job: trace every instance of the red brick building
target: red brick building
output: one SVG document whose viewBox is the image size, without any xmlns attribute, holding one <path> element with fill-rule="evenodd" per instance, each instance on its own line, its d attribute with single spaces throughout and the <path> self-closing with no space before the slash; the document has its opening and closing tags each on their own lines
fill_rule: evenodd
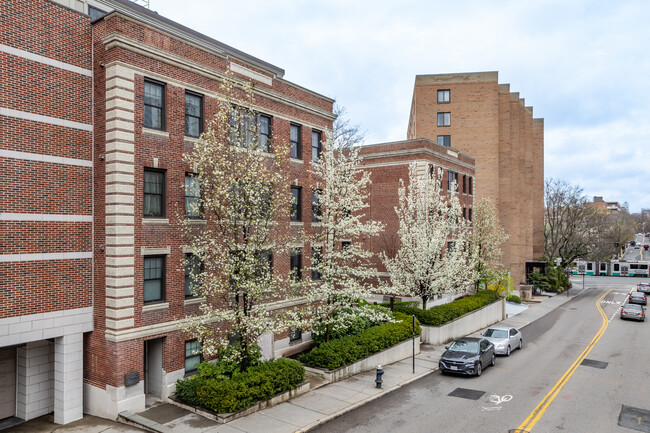
<svg viewBox="0 0 650 433">
<path fill-rule="evenodd" d="M 91 30 L 88 17 L 47 1 L 13 1 L 0 3 L 0 176 L 0 418 L 30 419 L 52 412 L 56 423 L 66 423 L 82 417 L 82 335 L 92 330 L 92 229 L 93 219 L 92 84 Z"/>
<path fill-rule="evenodd" d="M 275 140 L 290 141 L 292 132 L 297 151 L 291 163 L 292 183 L 302 205 L 302 217 L 291 225 L 297 229 L 309 223 L 311 179 L 305 168 L 312 157 L 312 145 L 320 146 L 323 131 L 333 125 L 332 100 L 283 79 L 283 70 L 191 30 L 138 6 L 121 1 L 111 3 L 116 9 L 93 23 L 95 95 L 95 150 L 96 156 L 95 189 L 95 331 L 87 338 L 84 367 L 86 411 L 106 417 L 114 417 L 124 409 L 143 410 L 147 396 L 164 399 L 173 392 L 176 380 L 184 377 L 193 358 L 191 350 L 196 343 L 177 328 L 186 315 L 196 311 L 200 299 L 187 297 L 184 266 L 188 250 L 183 245 L 181 219 L 192 216 L 185 213 L 187 167 L 182 161 L 182 154 L 189 150 L 215 112 L 220 82 L 228 68 L 241 80 L 252 81 L 260 124 L 265 126 L 264 134 L 272 134 Z M 262 341 L 266 356 L 280 356 L 288 343 L 288 335 Z M 274 258 L 274 270 L 288 273 L 291 259 L 287 256 Z"/>
<path fill-rule="evenodd" d="M 409 181 L 409 165 L 414 162 L 423 176 L 429 176 L 432 171 L 437 174 L 442 171 L 442 189 L 446 194 L 452 181 L 457 182 L 460 205 L 467 219 L 471 220 L 474 199 L 475 177 L 474 159 L 453 148 L 442 146 L 426 138 L 368 145 L 362 147 L 359 154 L 362 158 L 362 166 L 371 173 L 371 184 L 369 190 L 369 206 L 367 214 L 370 219 L 384 223 L 385 229 L 382 234 L 370 240 L 369 250 L 376 254 L 383 252 L 392 257 L 399 246 L 397 234 L 399 224 L 395 208 L 398 204 L 398 190 L 402 179 L 407 186 Z M 376 256 L 375 263 L 382 276 L 386 276 L 384 267 Z"/>
<path fill-rule="evenodd" d="M 85 412 L 114 419 L 123 410 L 143 411 L 147 398 L 166 399 L 196 361 L 195 344 L 178 326 L 204 300 L 187 295 L 185 261 L 190 251 L 183 245 L 181 220 L 196 216 L 186 214 L 186 201 L 193 199 L 182 154 L 190 149 L 214 113 L 222 79 L 228 67 L 238 80 L 252 81 L 262 134 L 292 143 L 291 174 L 292 191 L 301 204 L 299 216 L 285 222 L 294 230 L 312 231 L 311 205 L 313 179 L 307 169 L 313 155 L 319 154 L 325 131 L 333 126 L 332 100 L 284 79 L 284 70 L 226 45 L 125 0 L 79 1 L 26 0 L 2 3 L 0 51 L 3 85 L 0 89 L 0 164 L 2 168 L 0 278 L 0 396 L 0 418 L 15 416 L 26 420 L 54 410 L 56 422 L 64 423 L 82 417 L 81 387 Z M 266 337 L 261 341 L 265 356 L 279 356 L 304 344 L 309 335 L 290 341 L 288 333 Z M 274 271 L 289 273 L 291 257 L 274 257 Z M 295 267 L 309 265 L 310 248 L 304 248 L 305 254 L 293 258 Z M 275 303 L 273 308 L 286 308 L 306 300 L 293 299 Z M 33 379 L 36 370 L 47 373 Z"/>
<path fill-rule="evenodd" d="M 543 168 L 544 144 L 544 126 L 543 119 L 533 117 L 533 110 L 518 93 L 510 91 L 510 84 L 499 84 L 497 72 L 468 73 L 425 75 L 416 75 L 408 129 L 407 138 L 426 137 L 444 146 L 450 146 L 474 158 L 476 162 L 477 198 L 488 197 L 495 204 L 502 225 L 510 237 L 502 247 L 504 253 L 502 261 L 513 277 L 515 285 L 525 280 L 525 261 L 539 259 L 544 253 L 544 172 Z"/>
</svg>

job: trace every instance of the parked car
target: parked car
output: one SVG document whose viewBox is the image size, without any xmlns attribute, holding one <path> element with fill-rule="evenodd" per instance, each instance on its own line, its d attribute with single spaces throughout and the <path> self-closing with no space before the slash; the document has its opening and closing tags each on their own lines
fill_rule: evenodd
<svg viewBox="0 0 650 433">
<path fill-rule="evenodd" d="M 650 283 L 638 283 L 637 286 L 636 290 L 643 293 L 647 295 L 650 294 Z"/>
<path fill-rule="evenodd" d="M 523 346 L 523 341 L 521 333 L 516 328 L 508 327 L 495 326 L 488 329 L 481 335 L 495 345 L 495 354 L 509 356 L 512 350 L 517 349 L 521 349 Z"/>
<path fill-rule="evenodd" d="M 620 317 L 622 319 L 630 319 L 644 321 L 645 319 L 645 308 L 638 304 L 633 304 L 627 303 L 622 307 Z"/>
<path fill-rule="evenodd" d="M 640 291 L 631 291 L 628 297 L 628 303 L 638 304 L 645 305 L 647 304 L 647 299 L 645 293 L 644 293 Z"/>
<path fill-rule="evenodd" d="M 451 345 L 446 346 L 446 350 L 441 357 L 439 363 L 439 368 L 442 373 L 450 372 L 457 373 L 480 376 L 485 366 L 495 365 L 495 351 L 494 346 L 491 342 L 484 338 L 465 337 L 455 340 Z"/>
</svg>

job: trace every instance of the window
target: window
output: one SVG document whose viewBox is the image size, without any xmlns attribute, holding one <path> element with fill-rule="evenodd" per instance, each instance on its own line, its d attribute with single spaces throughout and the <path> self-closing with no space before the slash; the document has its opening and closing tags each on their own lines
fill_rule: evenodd
<svg viewBox="0 0 650 433">
<path fill-rule="evenodd" d="M 273 256 L 271 251 L 262 251 L 260 254 L 260 264 L 263 268 L 258 273 L 259 276 L 271 276 L 273 271 Z"/>
<path fill-rule="evenodd" d="M 462 215 L 463 219 L 466 219 L 466 213 L 467 213 L 466 211 L 467 209 L 463 207 L 462 211 Z"/>
<path fill-rule="evenodd" d="M 471 221 L 472 221 L 472 208 L 469 208 L 468 211 L 468 220 Z"/>
<path fill-rule="evenodd" d="M 260 149 L 267 153 L 271 151 L 271 117 L 266 115 L 258 115 L 258 142 Z"/>
<path fill-rule="evenodd" d="M 294 281 L 299 282 L 302 278 L 302 249 L 291 250 L 290 261 L 290 266 L 291 276 Z"/>
<path fill-rule="evenodd" d="M 450 126 L 450 113 L 448 112 L 439 112 L 441 113 L 437 113 L 437 126 Z"/>
<path fill-rule="evenodd" d="M 433 164 L 429 164 L 428 169 L 429 167 L 429 177 L 430 179 L 434 179 L 435 177 L 435 169 Z"/>
<path fill-rule="evenodd" d="M 458 173 L 450 170 L 448 170 L 448 185 L 447 187 L 448 191 L 452 191 L 452 187 L 455 182 L 454 191 L 458 193 Z"/>
<path fill-rule="evenodd" d="M 322 213 L 322 209 L 319 202 L 319 197 L 322 192 L 323 191 L 317 190 L 312 190 L 312 221 L 315 222 L 319 222 L 321 221 Z"/>
<path fill-rule="evenodd" d="M 311 275 L 312 280 L 317 281 L 321 280 L 322 276 L 320 272 L 316 269 L 320 264 L 322 260 L 323 247 L 312 247 L 311 264 L 312 268 Z"/>
<path fill-rule="evenodd" d="M 193 254 L 189 253 L 185 255 L 185 297 L 187 298 L 194 297 L 197 292 L 198 288 L 198 282 L 196 276 L 203 271 L 203 264 L 199 258 Z"/>
<path fill-rule="evenodd" d="M 148 256 L 144 258 L 144 304 L 151 303 L 160 302 L 164 300 L 164 285 L 165 263 L 165 256 Z"/>
<path fill-rule="evenodd" d="M 349 249 L 351 245 L 351 242 L 349 241 L 342 241 L 341 243 L 341 247 L 342 251 L 345 251 Z"/>
<path fill-rule="evenodd" d="M 447 251 L 450 252 L 454 251 L 455 246 L 455 242 L 451 241 L 448 241 L 447 244 Z"/>
<path fill-rule="evenodd" d="M 257 137 L 257 143 L 260 149 L 266 152 L 270 152 L 271 136 L 271 117 L 263 114 L 256 114 L 242 108 L 233 106 L 231 110 L 229 121 L 230 125 L 230 143 L 235 146 L 248 147 L 254 144 L 255 137 Z"/>
<path fill-rule="evenodd" d="M 473 179 L 472 177 L 468 177 L 468 194 L 471 195 L 473 194 Z"/>
<path fill-rule="evenodd" d="M 446 89 L 447 90 L 438 90 L 437 93 L 437 102 L 440 103 L 449 103 L 450 101 L 450 90 Z"/>
<path fill-rule="evenodd" d="M 185 212 L 187 218 L 202 218 L 202 214 L 203 214 L 200 201 L 200 184 L 199 179 L 189 172 L 185 176 Z"/>
<path fill-rule="evenodd" d="M 149 79 L 145 79 L 144 84 L 144 127 L 160 130 L 164 130 L 165 126 L 164 122 L 165 118 L 165 85 L 162 83 L 154 81 Z"/>
<path fill-rule="evenodd" d="M 450 142 L 450 135 L 438 135 L 437 138 L 437 144 L 446 147 L 451 147 Z"/>
<path fill-rule="evenodd" d="M 290 124 L 290 136 L 291 152 L 290 154 L 291 158 L 301 159 L 301 125 Z"/>
<path fill-rule="evenodd" d="M 465 194 L 466 192 L 467 175 L 463 175 L 462 180 L 462 193 Z"/>
<path fill-rule="evenodd" d="M 185 96 L 185 136 L 192 137 L 198 138 L 203 131 L 203 96 L 201 95 L 186 91 Z"/>
<path fill-rule="evenodd" d="M 617 272 L 619 271 L 619 264 L 614 264 L 614 271 Z"/>
<path fill-rule="evenodd" d="M 203 360 L 202 355 L 202 351 L 200 343 L 198 340 L 191 340 L 185 342 L 185 374 L 193 372 L 197 370 L 197 365 Z"/>
<path fill-rule="evenodd" d="M 291 209 L 291 221 L 302 221 L 301 195 L 301 188 L 296 186 L 291 186 L 291 194 L 292 198 Z"/>
<path fill-rule="evenodd" d="M 312 161 L 317 162 L 319 161 L 321 156 L 322 150 L 322 135 L 320 131 L 312 130 Z"/>
<path fill-rule="evenodd" d="M 301 328 L 290 328 L 289 333 L 289 342 L 293 342 L 302 339 L 302 332 Z"/>
<path fill-rule="evenodd" d="M 165 172 L 160 170 L 146 169 L 144 171 L 144 185 L 143 189 L 144 195 L 144 201 L 143 205 L 144 217 L 157 217 L 162 218 L 165 214 L 164 197 L 165 199 Z"/>
</svg>

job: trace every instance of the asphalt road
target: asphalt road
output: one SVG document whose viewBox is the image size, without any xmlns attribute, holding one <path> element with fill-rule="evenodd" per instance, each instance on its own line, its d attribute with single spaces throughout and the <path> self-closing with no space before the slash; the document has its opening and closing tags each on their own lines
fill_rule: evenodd
<svg viewBox="0 0 650 433">
<path fill-rule="evenodd" d="M 589 289 L 542 318 L 523 328 L 524 350 L 514 352 L 510 357 L 498 357 L 496 366 L 488 368 L 480 378 L 445 375 L 437 372 L 313 430 L 317 432 L 509 432 L 525 426 L 527 431 L 541 432 L 606 433 L 641 431 L 650 432 L 650 322 L 621 321 L 617 313 L 627 293 L 641 278 L 587 277 L 586 284 Z M 574 278 L 575 287 L 580 289 L 582 281 Z"/>
<path fill-rule="evenodd" d="M 623 256 L 623 259 L 629 261 L 648 260 L 650 257 L 650 251 L 644 250 L 643 246 L 649 242 L 650 240 L 646 238 L 644 233 L 640 233 L 635 235 L 635 243 L 636 243 L 634 247 L 630 246 L 627 247 Z"/>
</svg>

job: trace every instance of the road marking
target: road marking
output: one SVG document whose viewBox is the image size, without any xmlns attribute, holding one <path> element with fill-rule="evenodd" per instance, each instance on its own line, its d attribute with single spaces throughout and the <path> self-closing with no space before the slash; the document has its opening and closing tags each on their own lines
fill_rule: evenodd
<svg viewBox="0 0 650 433">
<path fill-rule="evenodd" d="M 502 406 L 486 407 L 481 406 L 480 408 L 482 412 L 491 411 L 497 411 L 502 409 Z"/>
<path fill-rule="evenodd" d="M 512 399 L 512 395 L 505 395 L 501 397 L 495 394 L 491 394 L 493 395 L 490 395 L 488 400 L 492 403 L 499 405 L 502 403 L 511 401 Z"/>
<path fill-rule="evenodd" d="M 518 431 L 526 431 L 530 432 L 568 381 L 575 372 L 579 366 L 602 336 L 607 327 L 609 322 L 604 312 L 600 306 L 600 302 L 611 292 L 611 288 L 596 301 L 596 306 L 603 320 L 601 327 L 590 343 L 559 380 L 525 420 L 518 428 Z"/>
</svg>

